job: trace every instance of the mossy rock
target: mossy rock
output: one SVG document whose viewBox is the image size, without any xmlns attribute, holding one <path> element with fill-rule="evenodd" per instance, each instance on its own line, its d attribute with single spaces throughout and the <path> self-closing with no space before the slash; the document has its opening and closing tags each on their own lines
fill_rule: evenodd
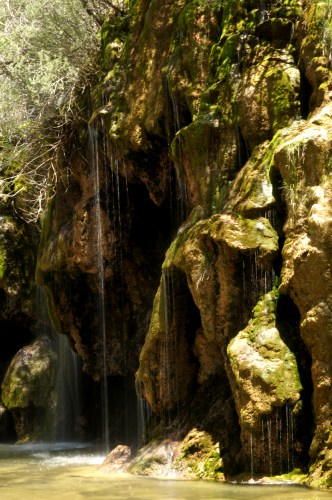
<svg viewBox="0 0 332 500">
<path fill-rule="evenodd" d="M 1 316 L 6 319 L 6 315 L 14 316 L 24 314 L 32 318 L 34 314 L 33 308 L 34 276 L 34 271 L 35 259 L 34 250 L 26 227 L 22 222 L 18 222 L 15 218 L 9 215 L 0 215 L 0 289 L 3 290 L 5 299 Z"/>
<path fill-rule="evenodd" d="M 56 355 L 49 340 L 45 338 L 39 338 L 31 344 L 19 350 L 12 360 L 8 368 L 2 384 L 2 399 L 7 409 L 24 408 L 31 406 L 47 408 L 52 407 L 55 403 L 54 386 L 55 382 L 56 360 Z"/>
<path fill-rule="evenodd" d="M 196 429 L 192 429 L 183 440 L 179 448 L 179 455 L 174 462 L 174 468 L 180 471 L 187 477 L 191 477 L 209 479 L 224 479 L 223 468 L 223 463 L 220 455 L 218 443 L 214 443 L 210 435 L 204 431 L 200 431 Z"/>
<path fill-rule="evenodd" d="M 246 329 L 240 332 L 228 345 L 227 352 L 230 363 L 230 378 L 240 419 L 241 425 L 249 429 L 259 429 L 262 416 L 272 413 L 274 407 L 281 407 L 286 404 L 295 405 L 300 399 L 300 394 L 302 389 L 296 359 L 294 355 L 283 341 L 275 325 L 276 303 L 279 292 L 275 289 L 262 297 L 253 311 L 253 316 Z"/>
<path fill-rule="evenodd" d="M 132 461 L 128 469 L 128 472 L 139 475 L 152 476 L 166 476 L 171 473 L 172 463 L 172 459 L 176 445 L 176 442 L 166 440 L 162 442 L 153 442 L 139 450 L 137 454 Z"/>
</svg>

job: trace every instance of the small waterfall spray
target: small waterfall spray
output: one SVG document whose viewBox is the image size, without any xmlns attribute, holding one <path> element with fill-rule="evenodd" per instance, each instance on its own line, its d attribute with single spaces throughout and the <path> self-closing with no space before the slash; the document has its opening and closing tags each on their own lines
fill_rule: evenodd
<svg viewBox="0 0 332 500">
<path fill-rule="evenodd" d="M 250 434 L 250 464 L 251 478 L 253 481 L 254 477 L 254 457 L 253 440 L 253 435 L 251 431 Z"/>
<path fill-rule="evenodd" d="M 148 421 L 152 413 L 152 411 L 147 401 L 142 398 L 138 398 L 137 412 L 138 434 L 138 445 L 140 446 L 146 443 L 146 437 L 147 439 L 146 433 Z"/>
<path fill-rule="evenodd" d="M 160 395 L 162 400 L 168 402 L 168 409 L 164 410 L 163 420 L 166 427 L 171 423 L 174 416 L 174 411 L 179 415 L 178 380 L 179 376 L 177 367 L 175 362 L 177 354 L 177 348 L 176 333 L 174 327 L 174 306 L 175 302 L 173 276 L 172 270 L 166 269 L 162 275 L 162 299 L 163 315 L 164 337 L 160 347 L 160 374 L 162 381 L 161 386 L 164 393 Z"/>
<path fill-rule="evenodd" d="M 68 343 L 68 339 L 63 335 L 56 332 L 49 317 L 45 290 L 40 285 L 37 289 L 37 313 L 39 318 L 38 327 L 38 336 L 48 338 L 54 346 L 57 356 L 57 373 L 55 383 L 55 408 L 50 410 L 54 414 L 49 418 L 53 423 L 50 427 L 50 438 L 57 441 L 76 440 L 80 439 L 79 419 L 81 411 L 81 383 L 80 379 L 81 369 L 81 361 L 78 355 L 71 350 Z"/>
<path fill-rule="evenodd" d="M 177 226 L 179 226 L 183 223 L 187 216 L 187 212 L 188 196 L 186 183 L 184 178 L 185 174 L 183 169 L 183 165 L 181 135 L 178 133 L 182 128 L 178 103 L 172 88 L 169 77 L 170 63 L 169 63 L 166 70 L 164 79 L 165 81 L 165 87 L 167 96 L 170 103 L 170 111 L 169 113 L 171 117 L 170 121 L 173 127 L 168 132 L 168 143 L 169 147 L 172 140 L 177 141 L 178 159 L 175 165 L 175 178 L 174 180 L 172 168 L 170 171 L 169 176 L 170 181 L 171 207 L 175 213 L 177 221 Z M 172 186 L 172 178 L 175 182 L 175 188 L 173 193 Z"/>
<path fill-rule="evenodd" d="M 95 239 L 95 248 L 97 268 L 98 301 L 97 303 L 100 337 L 102 364 L 102 413 L 101 417 L 102 421 L 102 441 L 106 452 L 109 451 L 109 412 L 107 370 L 107 348 L 106 327 L 105 304 L 105 281 L 104 270 L 103 247 L 103 229 L 101 209 L 100 184 L 100 174 L 98 134 L 94 127 L 90 124 L 89 129 L 90 159 L 93 176 L 95 196 Z"/>
<path fill-rule="evenodd" d="M 260 430 L 252 431 L 248 437 L 247 449 L 248 463 L 250 461 L 250 467 L 251 479 L 254 479 L 254 474 L 257 473 L 272 476 L 290 472 L 294 467 L 294 459 L 293 455 L 294 443 L 294 432 L 293 413 L 292 408 L 286 403 L 282 408 L 275 408 L 271 414 L 263 416 L 260 425 Z"/>
<path fill-rule="evenodd" d="M 268 20 L 268 13 L 266 7 L 265 1 L 264 0 L 260 0 L 260 4 L 259 15 L 260 16 L 259 20 L 260 22 L 264 22 L 267 18 Z"/>
<path fill-rule="evenodd" d="M 72 440 L 76 440 L 80 439 L 79 417 L 81 412 L 81 360 L 77 354 L 72 351 L 69 347 L 67 338 L 62 335 L 57 335 L 58 371 L 56 386 L 57 400 L 56 410 L 57 420 L 56 439 L 61 441 Z"/>
</svg>

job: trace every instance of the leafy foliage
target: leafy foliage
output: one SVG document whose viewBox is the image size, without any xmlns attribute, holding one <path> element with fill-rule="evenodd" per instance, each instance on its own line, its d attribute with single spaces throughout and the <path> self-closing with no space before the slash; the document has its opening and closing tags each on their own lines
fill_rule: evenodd
<svg viewBox="0 0 332 500">
<path fill-rule="evenodd" d="M 50 186 L 54 186 L 57 175 L 58 156 L 65 139 L 63 131 L 74 122 L 80 114 L 79 97 L 87 86 L 92 75 L 98 73 L 97 59 L 99 47 L 98 30 L 105 16 L 112 10 L 119 13 L 123 7 L 121 0 L 52 0 L 3 0 L 0 5 L 0 200 L 15 199 L 15 206 L 21 216 L 29 222 L 37 221 L 48 199 L 51 195 Z"/>
</svg>

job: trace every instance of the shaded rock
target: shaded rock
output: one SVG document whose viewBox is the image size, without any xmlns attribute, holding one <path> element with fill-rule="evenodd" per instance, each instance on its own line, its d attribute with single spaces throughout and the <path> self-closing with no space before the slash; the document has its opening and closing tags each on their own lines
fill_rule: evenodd
<svg viewBox="0 0 332 500">
<path fill-rule="evenodd" d="M 34 269 L 35 261 L 33 244 L 27 226 L 21 221 L 17 221 L 13 216 L 6 214 L 0 214 L 0 300 L 1 304 L 0 313 L 0 339 L 2 346 L 0 357 L 0 371 L 2 375 L 12 357 L 18 349 L 32 340 L 35 315 L 35 309 L 34 302 L 35 298 L 34 275 Z"/>
<path fill-rule="evenodd" d="M 13 418 L 9 410 L 6 408 L 1 404 L 0 405 L 0 436 L 1 442 L 10 442 L 15 441 L 15 434 L 14 423 Z"/>
<path fill-rule="evenodd" d="M 13 414 L 17 436 L 20 441 L 36 439 L 52 435 L 52 429 L 48 428 L 48 422 L 44 422 L 45 415 L 54 409 L 55 401 L 54 387 L 55 381 L 56 356 L 49 340 L 44 338 L 39 338 L 31 344 L 22 348 L 14 357 L 9 366 L 2 384 L 2 399 L 5 405 Z M 45 423 L 45 428 L 40 426 Z"/>
<path fill-rule="evenodd" d="M 219 445 L 218 443 L 214 443 L 210 435 L 206 432 L 195 429 L 192 429 L 184 438 L 179 447 L 179 455 L 174 462 L 174 467 L 180 471 L 181 477 L 224 479 L 223 469 L 223 463 L 220 454 Z"/>
</svg>

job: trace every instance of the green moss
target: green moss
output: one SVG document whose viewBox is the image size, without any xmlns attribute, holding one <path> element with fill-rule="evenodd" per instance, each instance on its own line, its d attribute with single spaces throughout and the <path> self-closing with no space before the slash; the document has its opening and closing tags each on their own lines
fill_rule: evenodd
<svg viewBox="0 0 332 500">
<path fill-rule="evenodd" d="M 285 69 L 276 67 L 267 71 L 266 76 L 268 83 L 268 89 L 269 99 L 268 106 L 271 124 L 271 128 L 273 133 L 284 127 L 288 126 L 291 120 L 300 114 L 300 104 L 297 92 L 300 86 L 299 77 L 299 73 L 294 76 L 297 81 L 291 81 L 290 76 Z"/>
<path fill-rule="evenodd" d="M 142 475 L 152 475 L 156 470 L 160 468 L 160 466 L 166 465 L 168 459 L 164 456 L 158 455 L 154 455 L 156 456 L 152 456 L 144 457 L 139 460 L 134 462 L 129 468 L 129 472 L 133 474 Z"/>
<path fill-rule="evenodd" d="M 263 415 L 271 414 L 274 407 L 280 407 L 286 404 L 296 406 L 300 398 L 300 392 L 302 388 L 295 356 L 283 341 L 276 327 L 276 306 L 278 297 L 277 282 L 272 291 L 262 296 L 253 310 L 253 316 L 246 328 L 237 335 L 228 345 L 227 352 L 230 362 L 232 376 L 231 381 L 235 395 L 236 403 L 242 425 L 249 429 L 260 429 L 261 419 Z M 296 412 L 300 411 L 297 406 Z"/>
<path fill-rule="evenodd" d="M 182 443 L 180 449 L 180 456 L 174 461 L 174 468 L 180 470 L 189 469 L 189 475 L 192 477 L 216 479 L 223 479 L 223 464 L 220 456 L 218 444 L 214 443 L 213 442 L 210 435 L 206 432 L 193 429 L 185 438 Z"/>
<path fill-rule="evenodd" d="M 34 282 L 33 282 L 35 258 L 34 253 L 34 248 L 27 233 L 25 225 L 15 220 L 12 216 L 6 215 L 0 216 L 0 286 L 4 291 L 7 298 L 11 303 L 10 310 L 16 303 L 17 312 L 21 310 L 32 316 L 31 304 L 31 298 L 33 294 Z"/>
<path fill-rule="evenodd" d="M 295 483 L 305 483 L 307 476 L 301 469 L 296 468 L 291 471 L 287 473 L 281 475 L 273 476 L 273 480 L 274 479 L 278 481 L 285 481 Z"/>
<path fill-rule="evenodd" d="M 31 405 L 38 407 L 46 407 L 54 405 L 54 396 L 55 368 L 56 356 L 52 349 L 49 340 L 39 338 L 32 345 L 26 346 L 16 353 L 9 366 L 2 384 L 2 399 L 5 405 L 8 409 L 19 408 L 25 408 Z"/>
</svg>

